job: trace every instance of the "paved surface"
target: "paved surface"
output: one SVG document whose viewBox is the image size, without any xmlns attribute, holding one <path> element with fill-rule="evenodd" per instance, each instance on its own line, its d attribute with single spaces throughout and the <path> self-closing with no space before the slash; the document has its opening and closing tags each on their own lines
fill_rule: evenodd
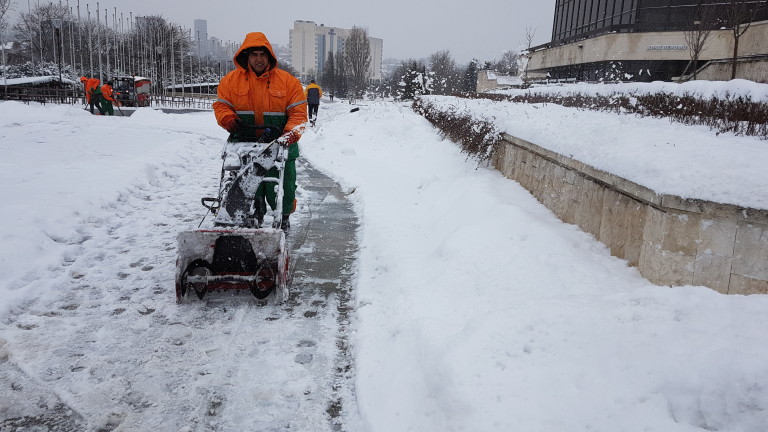
<svg viewBox="0 0 768 432">
<path fill-rule="evenodd" d="M 358 251 L 357 241 L 358 219 L 346 195 L 335 181 L 314 168 L 302 159 L 298 159 L 297 167 L 299 188 L 308 195 L 298 195 L 300 212 L 305 217 L 293 224 L 288 239 L 292 260 L 292 278 L 290 303 L 301 297 L 318 290 L 326 300 L 333 297 L 337 315 L 336 345 L 339 351 L 335 362 L 334 395 L 327 410 L 337 430 L 344 430 L 340 417 L 342 410 L 356 412 L 357 408 L 355 401 L 349 399 L 354 397 L 353 378 L 353 359 L 348 344 L 350 315 L 354 305 L 352 304 Z"/>
</svg>

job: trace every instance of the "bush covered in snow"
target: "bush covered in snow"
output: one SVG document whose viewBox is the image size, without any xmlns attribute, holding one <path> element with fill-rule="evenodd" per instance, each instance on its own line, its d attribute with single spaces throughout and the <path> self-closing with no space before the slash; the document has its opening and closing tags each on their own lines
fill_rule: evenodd
<svg viewBox="0 0 768 432">
<path fill-rule="evenodd" d="M 748 92 L 717 92 L 702 93 L 694 87 L 677 91 L 673 89 L 655 87 L 627 89 L 600 85 L 591 85 L 599 91 L 583 86 L 570 88 L 561 86 L 532 88 L 522 92 L 471 95 L 473 97 L 533 104 L 552 103 L 564 106 L 595 110 L 665 118 L 687 125 L 705 125 L 719 133 L 730 132 L 738 135 L 757 136 L 763 139 L 768 139 L 768 101 L 758 95 L 754 97 Z"/>
<path fill-rule="evenodd" d="M 459 113 L 457 108 L 447 110 L 437 109 L 429 102 L 417 97 L 411 106 L 415 112 L 421 115 L 440 130 L 444 135 L 462 146 L 462 151 L 473 157 L 477 158 L 481 161 L 489 160 L 501 139 L 501 131 L 491 122 L 475 118 L 467 113 Z"/>
</svg>

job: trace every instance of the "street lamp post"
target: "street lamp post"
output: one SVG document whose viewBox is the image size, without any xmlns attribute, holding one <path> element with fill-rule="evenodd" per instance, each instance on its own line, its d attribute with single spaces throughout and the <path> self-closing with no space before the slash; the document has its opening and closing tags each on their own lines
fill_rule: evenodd
<svg viewBox="0 0 768 432">
<path fill-rule="evenodd" d="M 62 65 L 61 60 L 62 54 L 58 48 L 60 46 L 61 36 L 62 19 L 51 19 L 52 23 L 54 27 L 55 37 L 54 41 L 55 43 L 54 49 L 54 53 L 57 58 L 59 74 L 59 80 L 62 84 Z"/>
<path fill-rule="evenodd" d="M 164 59 L 163 52 L 163 47 L 159 45 L 155 47 L 158 57 L 158 62 L 156 63 L 157 73 L 161 87 L 161 95 L 165 97 L 165 77 L 163 69 L 163 63 Z"/>
</svg>

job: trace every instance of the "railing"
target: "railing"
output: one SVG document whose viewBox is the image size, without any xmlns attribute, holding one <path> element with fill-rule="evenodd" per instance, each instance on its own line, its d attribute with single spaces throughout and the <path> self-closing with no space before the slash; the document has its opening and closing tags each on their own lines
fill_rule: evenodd
<svg viewBox="0 0 768 432">
<path fill-rule="evenodd" d="M 182 108 L 199 109 L 212 109 L 212 103 L 216 100 L 205 97 L 185 97 L 170 95 L 151 95 L 151 106 L 162 107 Z"/>
<path fill-rule="evenodd" d="M 77 105 L 85 104 L 84 93 L 80 90 L 50 88 L 32 87 L 4 86 L 0 85 L 0 100 L 14 100 L 26 103 L 34 102 L 44 104 L 48 103 Z M 188 97 L 184 97 L 172 95 L 161 95 L 149 94 L 150 106 L 155 107 L 182 108 L 208 110 L 212 108 L 211 106 L 215 99 L 215 95 L 204 95 Z"/>
<path fill-rule="evenodd" d="M 63 89 L 32 87 L 0 86 L 0 100 L 14 100 L 21 101 L 26 103 L 35 102 L 44 104 L 48 103 L 65 104 L 83 104 L 84 100 L 82 92 L 69 89 Z"/>
</svg>

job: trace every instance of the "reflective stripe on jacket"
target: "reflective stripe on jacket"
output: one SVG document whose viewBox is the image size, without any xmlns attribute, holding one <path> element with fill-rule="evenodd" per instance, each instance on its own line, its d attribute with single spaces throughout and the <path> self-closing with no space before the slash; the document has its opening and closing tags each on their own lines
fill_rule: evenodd
<svg viewBox="0 0 768 432">
<path fill-rule="evenodd" d="M 113 96 L 113 91 L 112 87 L 107 84 L 105 84 L 101 87 L 101 91 L 103 98 L 111 102 L 115 102 L 115 100 Z"/>
</svg>

